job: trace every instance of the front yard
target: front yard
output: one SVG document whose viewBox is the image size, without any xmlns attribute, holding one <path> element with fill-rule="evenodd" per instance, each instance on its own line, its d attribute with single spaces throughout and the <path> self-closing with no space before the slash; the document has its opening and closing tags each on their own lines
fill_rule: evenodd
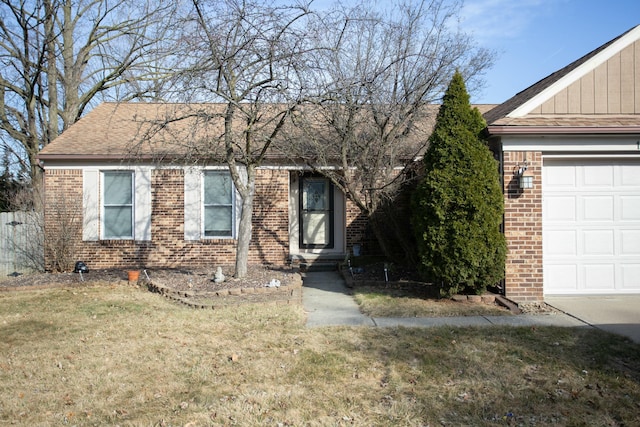
<svg viewBox="0 0 640 427">
<path fill-rule="evenodd" d="M 405 285 L 397 283 L 387 284 L 356 285 L 353 289 L 353 295 L 362 312 L 371 317 L 439 317 L 462 316 L 481 316 L 512 315 L 509 310 L 495 302 L 487 303 L 478 302 L 478 303 L 455 301 L 448 298 L 439 298 L 436 290 L 422 288 L 418 285 Z"/>
<path fill-rule="evenodd" d="M 523 328 L 475 328 L 395 329 L 338 327 L 309 329 L 304 327 L 304 313 L 300 305 L 249 304 L 215 310 L 194 310 L 135 287 L 116 282 L 69 288 L 0 292 L 0 423 L 19 425 L 333 425 L 477 425 L 640 425 L 640 347 L 623 338 L 590 329 Z"/>
</svg>

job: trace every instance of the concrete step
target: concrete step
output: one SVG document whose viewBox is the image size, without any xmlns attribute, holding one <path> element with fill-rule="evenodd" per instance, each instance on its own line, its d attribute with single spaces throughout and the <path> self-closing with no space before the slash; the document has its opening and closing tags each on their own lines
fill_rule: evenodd
<svg viewBox="0 0 640 427">
<path fill-rule="evenodd" d="M 291 267 L 298 268 L 301 272 L 316 271 L 337 271 L 340 264 L 344 262 L 345 258 L 344 254 L 302 254 L 298 255 L 292 255 L 290 259 Z"/>
<path fill-rule="evenodd" d="M 338 271 L 338 261 L 330 261 L 324 260 L 322 261 L 304 262 L 299 264 L 299 268 L 301 272 L 310 272 L 331 271 Z"/>
</svg>

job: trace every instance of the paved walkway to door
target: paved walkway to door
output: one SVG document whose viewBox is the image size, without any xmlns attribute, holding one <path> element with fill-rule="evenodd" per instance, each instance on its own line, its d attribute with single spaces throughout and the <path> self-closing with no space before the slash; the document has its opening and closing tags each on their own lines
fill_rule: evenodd
<svg viewBox="0 0 640 427">
<path fill-rule="evenodd" d="M 488 326 L 497 325 L 530 326 L 537 325 L 571 327 L 591 327 L 588 323 L 568 314 L 542 315 L 484 316 L 474 316 L 431 318 L 372 318 L 362 314 L 345 285 L 344 281 L 336 271 L 327 272 L 308 272 L 303 274 L 303 303 L 307 316 L 307 327 L 330 326 L 367 326 L 390 327 L 394 326 L 417 327 L 450 326 Z"/>
</svg>

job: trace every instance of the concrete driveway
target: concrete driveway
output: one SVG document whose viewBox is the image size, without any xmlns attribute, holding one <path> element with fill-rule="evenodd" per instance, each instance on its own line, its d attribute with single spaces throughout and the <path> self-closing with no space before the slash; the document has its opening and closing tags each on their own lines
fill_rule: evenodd
<svg viewBox="0 0 640 427">
<path fill-rule="evenodd" d="M 601 295 L 599 296 L 546 296 L 544 302 L 584 322 L 606 331 L 630 337 L 635 343 L 640 343 L 640 295 Z"/>
</svg>

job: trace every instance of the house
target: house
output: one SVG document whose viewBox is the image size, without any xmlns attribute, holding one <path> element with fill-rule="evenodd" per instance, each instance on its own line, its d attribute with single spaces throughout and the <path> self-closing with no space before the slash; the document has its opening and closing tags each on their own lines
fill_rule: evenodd
<svg viewBox="0 0 640 427">
<path fill-rule="evenodd" d="M 500 159 L 505 199 L 504 231 L 508 247 L 504 294 L 516 302 L 541 301 L 545 295 L 570 294 L 640 293 L 640 26 L 630 30 L 528 88 L 484 114 L 492 148 Z M 225 164 L 204 161 L 185 149 L 186 144 L 222 133 L 221 124 L 208 130 L 209 135 L 198 134 L 194 122 L 150 128 L 149 123 L 162 123 L 187 106 L 174 104 L 108 103 L 98 106 L 41 151 L 39 157 L 44 168 L 47 233 L 61 232 L 52 211 L 77 212 L 83 220 L 78 230 L 62 230 L 71 234 L 77 258 L 87 260 L 92 268 L 205 266 L 234 263 L 240 201 Z M 355 205 L 327 180 L 277 155 L 267 157 L 257 171 L 255 205 L 249 263 L 286 264 L 292 261 L 322 258 L 341 259 L 366 237 L 367 223 Z"/>
<path fill-rule="evenodd" d="M 224 134 L 219 104 L 104 103 L 96 107 L 40 152 L 39 158 L 43 167 L 46 209 L 45 222 L 47 233 L 69 233 L 77 259 L 85 260 L 92 269 L 140 266 L 153 267 L 196 267 L 234 264 L 242 200 L 233 185 L 227 164 L 212 159 L 225 158 L 219 147 L 203 147 L 199 158 L 198 148 Z M 275 155 L 268 155 L 256 171 L 252 242 L 249 251 L 249 264 L 287 265 L 294 258 L 312 260 L 320 257 L 343 260 L 350 247 L 362 241 L 366 226 L 358 210 L 329 181 Z M 76 230 L 57 222 L 57 210 L 83 219 Z M 201 112 L 207 110 L 219 120 L 204 127 Z M 50 255 L 47 264 L 53 267 L 54 261 Z"/>
<path fill-rule="evenodd" d="M 98 106 L 63 133 L 38 154 L 44 170 L 46 232 L 51 235 L 67 234 L 76 259 L 86 261 L 92 269 L 143 267 L 197 267 L 234 264 L 241 209 L 241 199 L 232 182 L 227 164 L 219 161 L 224 158 L 224 147 L 218 143 L 224 133 L 224 104 L 105 103 Z M 375 240 L 360 209 L 326 178 L 313 173 L 300 161 L 290 158 L 277 149 L 271 149 L 256 171 L 256 183 L 249 264 L 283 265 L 321 260 L 342 261 L 355 245 L 366 247 Z M 416 134 L 421 147 L 431 131 L 439 106 L 429 106 Z M 47 253 L 46 265 L 55 268 L 56 258 Z M 495 106 L 481 105 L 481 111 L 487 111 Z M 74 227 L 68 216 L 80 219 Z"/>
<path fill-rule="evenodd" d="M 505 295 L 516 301 L 541 301 L 545 295 L 570 294 L 611 294 L 640 293 L 640 25 L 630 30 L 521 92 L 485 115 L 492 144 L 500 156 L 504 181 L 505 216 L 504 229 L 508 246 L 505 286 Z M 520 188 L 521 184 L 532 179 L 531 188 Z"/>
</svg>

